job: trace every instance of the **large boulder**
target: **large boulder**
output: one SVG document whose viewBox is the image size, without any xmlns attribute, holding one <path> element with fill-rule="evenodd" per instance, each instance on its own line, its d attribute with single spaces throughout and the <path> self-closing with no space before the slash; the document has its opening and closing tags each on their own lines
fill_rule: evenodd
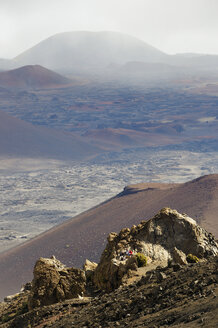
<svg viewBox="0 0 218 328">
<path fill-rule="evenodd" d="M 34 277 L 32 283 L 32 289 L 30 294 L 28 303 L 29 309 L 45 305 L 48 305 L 72 298 L 77 297 L 85 292 L 86 280 L 84 271 L 80 269 L 73 268 L 69 268 L 65 267 L 62 263 L 53 257 L 50 259 L 44 258 L 40 258 L 36 263 L 34 269 Z"/>
<path fill-rule="evenodd" d="M 147 258 L 149 263 L 153 268 L 155 263 L 163 266 L 171 262 L 182 264 L 187 264 L 186 257 L 190 253 L 201 259 L 207 258 L 210 255 L 214 255 L 218 254 L 218 246 L 213 236 L 204 229 L 197 225 L 196 221 L 189 217 L 185 214 L 181 214 L 176 211 L 169 208 L 164 208 L 158 214 L 148 221 L 142 221 L 138 226 L 134 226 L 130 229 L 126 228 L 122 229 L 119 234 L 111 233 L 108 237 L 108 243 L 101 257 L 100 262 L 94 273 L 93 282 L 97 287 L 105 290 L 110 291 L 118 287 L 126 278 L 130 274 L 137 270 L 135 256 L 120 258 L 120 254 L 129 249 L 133 251 L 143 253 Z"/>
</svg>

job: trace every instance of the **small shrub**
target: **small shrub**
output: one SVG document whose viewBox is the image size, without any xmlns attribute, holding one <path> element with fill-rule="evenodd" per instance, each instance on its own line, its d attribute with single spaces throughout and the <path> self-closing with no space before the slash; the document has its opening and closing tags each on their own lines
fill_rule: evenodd
<svg viewBox="0 0 218 328">
<path fill-rule="evenodd" d="M 8 314 L 3 314 L 0 320 L 1 323 L 5 323 L 9 321 L 11 318 Z"/>
<path fill-rule="evenodd" d="M 187 262 L 190 263 L 198 263 L 199 262 L 199 258 L 196 256 L 192 254 L 188 254 L 186 258 Z"/>
<path fill-rule="evenodd" d="M 26 301 L 22 303 L 22 305 L 17 311 L 16 315 L 20 315 L 25 313 L 28 312 L 28 305 L 27 301 Z"/>
<path fill-rule="evenodd" d="M 147 259 L 145 255 L 141 253 L 137 253 L 136 256 L 138 267 L 145 267 L 147 264 Z"/>
</svg>

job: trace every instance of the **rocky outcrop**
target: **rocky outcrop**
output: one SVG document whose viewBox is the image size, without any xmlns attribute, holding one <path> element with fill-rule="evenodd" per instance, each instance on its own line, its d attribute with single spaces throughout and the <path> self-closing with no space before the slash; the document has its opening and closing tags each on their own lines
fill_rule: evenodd
<svg viewBox="0 0 218 328">
<path fill-rule="evenodd" d="M 126 235 L 130 231 L 122 229 L 123 233 L 124 239 L 119 240 L 119 236 L 115 233 L 110 233 L 108 237 L 108 243 L 103 253 L 99 264 L 94 273 L 93 278 L 93 283 L 99 288 L 107 291 L 111 291 L 119 286 L 125 277 L 130 277 L 133 272 L 137 270 L 137 261 L 135 256 L 128 257 L 127 259 L 123 261 L 118 258 L 120 258 L 119 254 L 124 250 L 124 248 L 128 246 L 128 240 L 125 239 Z"/>
<path fill-rule="evenodd" d="M 131 229 L 127 228 L 122 229 L 119 234 L 113 232 L 108 235 L 108 243 L 103 253 L 99 264 L 86 260 L 83 270 L 65 267 L 62 263 L 53 257 L 50 259 L 40 258 L 36 263 L 34 270 L 34 277 L 28 303 L 29 309 L 45 305 L 53 304 L 64 300 L 78 297 L 83 295 L 86 291 L 86 280 L 90 286 L 91 281 L 95 286 L 103 291 L 110 291 L 117 288 L 123 283 L 128 281 L 138 274 L 139 258 L 139 252 L 141 257 L 146 257 L 145 263 L 153 269 L 158 266 L 162 267 L 172 264 L 183 265 L 187 264 L 187 255 L 191 254 L 201 259 L 218 254 L 218 247 L 212 235 L 202 228 L 192 219 L 184 214 L 180 214 L 175 210 L 168 208 L 164 208 L 158 214 L 148 221 L 143 221 L 137 226 L 133 225 Z"/>
<path fill-rule="evenodd" d="M 84 271 L 80 269 L 73 268 L 69 268 L 65 267 L 62 263 L 53 257 L 51 259 L 41 258 L 36 262 L 33 273 L 34 277 L 32 283 L 32 288 L 31 293 L 29 297 L 28 304 L 29 309 L 45 305 L 49 305 L 55 303 L 82 295 L 85 291 L 86 280 Z"/>
<path fill-rule="evenodd" d="M 62 327 L 101 327 L 106 326 L 135 327 L 144 326 L 149 327 L 170 325 L 176 323 L 180 326 L 181 322 L 188 324 L 193 322 L 193 328 L 202 324 L 202 315 L 209 311 L 205 323 L 209 327 L 217 327 L 217 319 L 216 315 L 218 289 L 217 285 L 218 247 L 212 235 L 197 225 L 195 221 L 187 216 L 169 208 L 164 208 L 154 217 L 148 221 L 144 221 L 130 229 L 124 228 L 118 233 L 110 233 L 108 237 L 108 243 L 103 253 L 99 264 L 86 260 L 83 270 L 66 267 L 54 257 L 50 259 L 41 258 L 36 262 L 33 282 L 25 285 L 19 293 L 8 297 L 0 305 L 0 325 L 6 327 L 39 327 L 43 326 Z M 146 267 L 140 267 L 139 258 L 146 259 L 148 263 Z M 126 285 L 108 294 L 103 292 L 115 289 L 126 281 Z M 91 297 L 82 297 L 87 295 Z M 60 304 L 50 305 L 56 303 Z"/>
<path fill-rule="evenodd" d="M 149 263 L 165 266 L 170 262 L 181 264 L 187 264 L 186 257 L 190 253 L 203 260 L 210 255 L 216 255 L 218 252 L 218 247 L 212 235 L 198 225 L 196 221 L 184 214 L 180 214 L 175 210 L 168 208 L 164 208 L 158 214 L 148 221 L 142 221 L 138 226 L 134 226 L 130 229 L 126 228 L 122 229 L 119 234 L 113 233 L 108 236 L 108 243 L 103 253 L 99 264 L 94 273 L 93 280 L 94 284 L 99 288 L 110 291 L 116 288 L 130 275 L 137 269 L 137 265 L 135 256 L 128 257 L 119 256 L 128 249 L 137 252 L 143 253 L 147 258 Z"/>
<path fill-rule="evenodd" d="M 87 259 L 86 260 L 83 266 L 84 272 L 85 270 L 86 279 L 89 280 L 91 279 L 94 273 L 95 269 L 96 269 L 98 264 L 94 262 L 92 262 Z"/>
<path fill-rule="evenodd" d="M 4 302 L 10 302 L 19 297 L 20 295 L 20 293 L 16 293 L 16 294 L 6 296 L 5 298 L 4 296 Z"/>
<path fill-rule="evenodd" d="M 12 303 L 0 303 L 0 327 L 5 328 L 50 327 L 54 328 L 67 327 L 77 328 L 84 327 L 114 327 L 127 328 L 144 327 L 148 328 L 161 327 L 186 327 L 190 328 L 203 327 L 208 327 L 213 328 L 218 327 L 218 317 L 217 313 L 218 305 L 218 278 L 217 274 L 218 270 L 218 257 L 211 256 L 207 260 L 196 263 L 183 266 L 177 264 L 172 266 L 161 268 L 147 272 L 140 280 L 130 285 L 124 286 L 110 293 L 101 293 L 92 298 L 74 299 L 41 308 L 37 308 L 30 312 L 24 307 L 26 300 L 23 295 Z"/>
</svg>

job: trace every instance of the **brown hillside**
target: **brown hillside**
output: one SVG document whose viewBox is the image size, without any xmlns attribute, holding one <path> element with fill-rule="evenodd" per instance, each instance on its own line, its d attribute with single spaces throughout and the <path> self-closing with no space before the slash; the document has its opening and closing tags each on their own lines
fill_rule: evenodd
<svg viewBox="0 0 218 328">
<path fill-rule="evenodd" d="M 160 132 L 150 130 L 146 131 L 139 131 L 127 129 L 119 128 L 114 129 L 112 128 L 106 128 L 104 129 L 92 130 L 85 133 L 84 136 L 90 140 L 98 146 L 103 147 L 107 149 L 111 149 L 123 147 L 133 147 L 137 145 L 142 145 L 150 147 L 155 146 L 162 146 L 181 142 L 181 137 L 175 134 L 174 137 L 164 134 L 158 133 Z M 168 127 L 169 132 L 170 127 Z"/>
<path fill-rule="evenodd" d="M 138 223 L 143 219 L 149 219 L 163 207 L 169 207 L 177 209 L 181 213 L 185 212 L 199 223 L 210 232 L 218 236 L 218 222 L 217 218 L 218 206 L 218 175 L 208 175 L 183 184 L 144 184 L 133 186 L 126 188 L 124 192 L 116 197 L 74 218 L 69 221 L 46 232 L 16 248 L 0 254 L 0 265 L 1 269 L 0 274 L 1 297 L 19 290 L 21 284 L 31 279 L 33 266 L 37 258 L 41 256 L 45 257 L 49 257 L 54 254 L 60 260 L 70 266 L 74 265 L 81 266 L 87 257 L 91 260 L 98 261 L 101 253 L 105 246 L 107 234 L 112 231 L 117 231 L 126 226 L 130 227 L 134 224 Z"/>
<path fill-rule="evenodd" d="M 63 76 L 45 68 L 39 65 L 30 65 L 24 66 L 19 68 L 4 72 L 0 72 L 0 86 L 4 87 L 15 88 L 45 88 L 58 87 L 66 85 L 72 84 L 73 81 Z"/>
<path fill-rule="evenodd" d="M 18 157 L 21 158 L 27 157 L 32 158 L 48 158 L 64 160 L 65 159 L 72 159 L 76 160 L 92 156 L 99 152 L 97 148 L 91 145 L 78 136 L 73 134 L 50 129 L 44 127 L 36 126 L 19 119 L 13 117 L 1 111 L 0 112 L 0 156 L 14 158 Z"/>
</svg>

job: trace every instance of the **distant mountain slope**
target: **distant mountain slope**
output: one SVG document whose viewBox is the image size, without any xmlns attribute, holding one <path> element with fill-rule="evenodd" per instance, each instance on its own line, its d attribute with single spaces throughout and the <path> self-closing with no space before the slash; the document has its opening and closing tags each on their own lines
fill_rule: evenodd
<svg viewBox="0 0 218 328">
<path fill-rule="evenodd" d="M 218 55 L 202 54 L 179 54 L 171 56 L 170 60 L 170 64 L 184 67 L 192 67 L 192 68 L 213 70 L 217 71 L 218 61 Z"/>
<path fill-rule="evenodd" d="M 13 66 L 13 60 L 2 58 L 0 58 L 0 71 L 3 71 L 11 69 Z"/>
<path fill-rule="evenodd" d="M 63 160 L 66 159 L 74 159 L 76 160 L 88 157 L 99 151 L 97 148 L 92 146 L 85 142 L 79 137 L 72 134 L 49 129 L 42 127 L 32 125 L 19 119 L 13 117 L 1 111 L 0 112 L 0 156 L 9 157 L 21 157 L 44 158 L 51 158 Z"/>
<path fill-rule="evenodd" d="M 88 69 L 94 71 L 100 69 L 105 68 L 112 63 L 123 64 L 129 61 L 141 61 L 156 62 L 163 61 L 167 55 L 142 41 L 134 37 L 116 32 L 98 32 L 76 31 L 57 34 L 41 42 L 35 46 L 21 54 L 14 59 L 19 65 L 38 64 L 53 69 L 61 69 L 66 68 L 76 70 L 81 72 Z"/>
<path fill-rule="evenodd" d="M 93 144 L 102 148 L 111 150 L 118 149 L 125 147 L 131 148 L 141 146 L 141 145 L 150 147 L 151 146 L 160 146 L 169 145 L 173 144 L 180 143 L 182 139 L 177 133 L 175 129 L 174 130 L 168 125 L 166 129 L 166 132 L 158 131 L 158 129 L 154 130 L 151 129 L 147 131 L 138 131 L 133 129 L 115 128 L 95 129 L 88 131 L 83 134 L 84 137 L 93 142 Z M 172 133 L 174 136 L 174 138 L 171 137 Z"/>
<path fill-rule="evenodd" d="M 73 82 L 73 81 L 39 65 L 30 65 L 26 66 L 4 72 L 0 72 L 0 86 L 4 87 L 21 88 L 47 88 L 63 86 L 64 85 L 68 85 Z"/>
<path fill-rule="evenodd" d="M 149 219 L 163 207 L 171 207 L 176 209 L 182 213 L 186 213 L 193 218 L 210 232 L 218 236 L 218 221 L 217 217 L 218 209 L 218 174 L 203 177 L 183 184 L 153 184 L 147 183 L 128 187 L 118 196 L 60 225 L 19 246 L 4 253 L 0 254 L 0 284 L 1 288 L 0 293 L 0 297 L 10 294 L 18 290 L 21 284 L 32 278 L 32 268 L 37 258 L 41 256 L 45 257 L 49 257 L 54 254 L 60 260 L 70 266 L 74 265 L 78 266 L 83 264 L 87 257 L 91 260 L 98 261 L 99 257 L 105 246 L 107 234 L 113 231 L 118 231 L 124 227 L 130 227 L 134 224 L 138 224 L 143 219 Z"/>
<path fill-rule="evenodd" d="M 119 72 L 119 77 L 125 79 L 130 80 L 131 82 L 138 79 L 139 83 L 143 78 L 143 80 L 162 79 L 177 78 L 186 76 L 188 73 L 187 68 L 186 70 L 182 67 L 170 65 L 170 61 L 169 59 L 169 64 L 162 62 L 164 63 L 160 63 L 136 62 L 128 62 L 116 70 Z"/>
</svg>

